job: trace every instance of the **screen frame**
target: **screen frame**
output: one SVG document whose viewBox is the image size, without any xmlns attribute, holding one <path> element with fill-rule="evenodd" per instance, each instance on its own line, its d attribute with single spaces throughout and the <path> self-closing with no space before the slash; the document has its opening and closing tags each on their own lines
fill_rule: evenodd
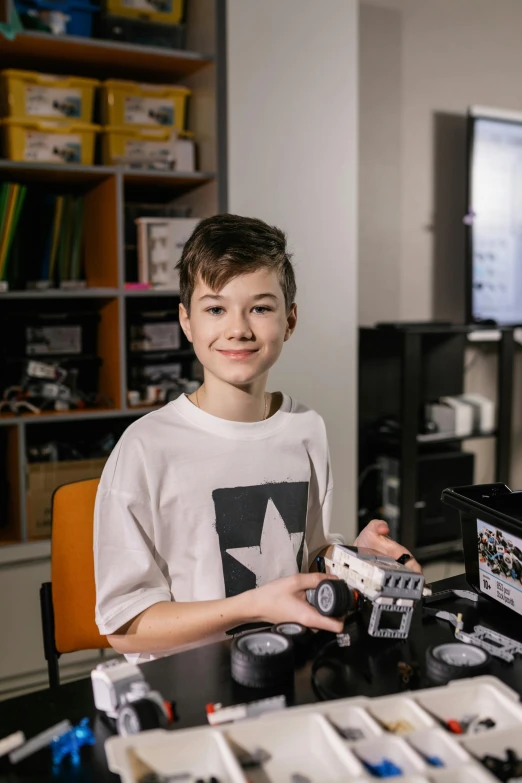
<svg viewBox="0 0 522 783">
<path fill-rule="evenodd" d="M 471 202 L 474 148 L 475 144 L 475 125 L 477 120 L 485 119 L 501 123 L 518 125 L 522 128 L 522 112 L 506 110 L 483 106 L 469 106 L 466 118 L 467 122 L 466 131 L 467 138 L 466 157 L 466 193 L 465 216 L 469 217 L 473 209 Z M 487 319 L 483 319 L 476 317 L 473 311 L 473 221 L 465 221 L 465 253 L 466 257 L 465 268 L 465 316 L 467 324 L 499 325 Z M 522 312 L 520 320 L 515 322 L 503 323 L 499 326 L 512 327 L 522 326 Z"/>
</svg>

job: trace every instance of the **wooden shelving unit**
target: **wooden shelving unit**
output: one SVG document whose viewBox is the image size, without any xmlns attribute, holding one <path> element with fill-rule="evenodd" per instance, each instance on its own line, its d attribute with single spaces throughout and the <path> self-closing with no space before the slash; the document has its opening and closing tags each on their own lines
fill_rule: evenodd
<svg viewBox="0 0 522 783">
<path fill-rule="evenodd" d="M 9 41 L 3 38 L 0 50 L 0 67 L 11 67 L 40 70 L 43 62 L 54 72 L 107 78 L 109 74 L 126 78 L 139 78 L 144 81 L 168 83 L 188 77 L 213 63 L 213 57 L 183 50 L 170 50 L 161 48 L 79 37 L 67 36 L 54 37 L 45 33 L 29 32 L 15 36 L 15 40 Z"/>
<path fill-rule="evenodd" d="M 85 216 L 84 249 L 86 288 L 74 290 L 14 290 L 0 294 L 0 316 L 9 318 L 10 312 L 33 311 L 41 304 L 55 310 L 81 308 L 95 309 L 99 316 L 97 354 L 102 361 L 99 373 L 99 392 L 108 402 L 101 407 L 65 412 L 45 411 L 40 414 L 21 414 L 0 413 L 0 465 L 5 467 L 0 486 L 0 545 L 18 544 L 34 540 L 27 534 L 28 447 L 52 431 L 57 440 L 70 433 L 107 424 L 119 431 L 130 421 L 155 409 L 150 406 L 129 407 L 127 403 L 127 320 L 129 309 L 172 301 L 172 308 L 178 305 L 173 292 L 127 289 L 125 257 L 124 208 L 127 202 L 154 202 L 189 206 L 194 216 L 204 217 L 226 209 L 225 203 L 224 118 L 222 62 L 223 24 L 217 19 L 223 12 L 221 0 L 192 0 L 199 8 L 195 17 L 199 25 L 203 19 L 208 28 L 188 38 L 216 43 L 213 51 L 203 53 L 172 50 L 75 37 L 55 37 L 41 33 L 23 33 L 10 42 L 3 38 L 0 47 L 0 68 L 20 68 L 52 73 L 111 78 L 137 79 L 142 82 L 183 83 L 192 90 L 188 126 L 195 134 L 196 142 L 204 138 L 199 157 L 200 171 L 194 173 L 128 170 L 123 167 L 31 164 L 0 160 L 0 181 L 42 186 L 58 193 L 80 193 L 85 196 Z M 188 362 L 192 354 L 184 344 L 173 356 Z"/>
</svg>

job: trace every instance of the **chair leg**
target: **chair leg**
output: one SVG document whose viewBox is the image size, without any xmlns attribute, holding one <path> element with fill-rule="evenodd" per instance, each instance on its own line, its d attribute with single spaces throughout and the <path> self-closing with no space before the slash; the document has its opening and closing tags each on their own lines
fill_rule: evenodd
<svg viewBox="0 0 522 783">
<path fill-rule="evenodd" d="M 47 660 L 49 683 L 50 689 L 58 688 L 60 684 L 60 677 L 58 661 L 58 657 L 56 655 Z"/>
<path fill-rule="evenodd" d="M 44 652 L 48 667 L 49 684 L 51 688 L 59 687 L 60 681 L 58 661 L 59 655 L 55 643 L 54 612 L 52 600 L 52 585 L 49 581 L 41 585 L 40 592 L 40 600 L 43 640 Z"/>
</svg>

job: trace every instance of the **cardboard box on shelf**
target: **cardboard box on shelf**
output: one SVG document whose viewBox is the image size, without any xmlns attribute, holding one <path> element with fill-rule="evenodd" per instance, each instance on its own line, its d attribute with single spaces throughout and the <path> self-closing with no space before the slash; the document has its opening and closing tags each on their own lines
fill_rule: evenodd
<svg viewBox="0 0 522 783">
<path fill-rule="evenodd" d="M 100 477 L 107 458 L 96 458 L 92 459 L 56 462 L 29 463 L 27 467 L 27 535 L 29 539 L 40 538 L 48 538 L 51 534 L 51 524 L 52 496 L 55 489 L 64 484 Z"/>
</svg>

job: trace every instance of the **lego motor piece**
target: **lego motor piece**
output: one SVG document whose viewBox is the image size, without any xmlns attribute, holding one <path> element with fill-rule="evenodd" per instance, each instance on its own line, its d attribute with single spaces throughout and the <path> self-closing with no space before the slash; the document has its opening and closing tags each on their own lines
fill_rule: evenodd
<svg viewBox="0 0 522 783">
<path fill-rule="evenodd" d="M 169 723 L 169 712 L 161 695 L 156 691 L 151 690 L 139 667 L 124 661 L 116 660 L 100 664 L 91 672 L 91 678 L 95 705 L 98 710 L 105 712 L 108 717 L 115 719 L 118 733 L 123 736 L 154 728 L 166 728 Z"/>
<path fill-rule="evenodd" d="M 372 609 L 368 625 L 368 632 L 370 636 L 381 638 L 403 639 L 408 637 L 414 606 L 424 596 L 432 593 L 425 585 L 423 576 L 414 572 L 392 558 L 381 555 L 373 550 L 359 549 L 335 545 L 331 557 L 324 560 L 328 573 L 338 576 L 340 580 L 325 580 L 314 590 L 307 591 L 307 599 L 323 615 L 340 617 L 361 606 L 361 599 L 372 604 Z"/>
</svg>

